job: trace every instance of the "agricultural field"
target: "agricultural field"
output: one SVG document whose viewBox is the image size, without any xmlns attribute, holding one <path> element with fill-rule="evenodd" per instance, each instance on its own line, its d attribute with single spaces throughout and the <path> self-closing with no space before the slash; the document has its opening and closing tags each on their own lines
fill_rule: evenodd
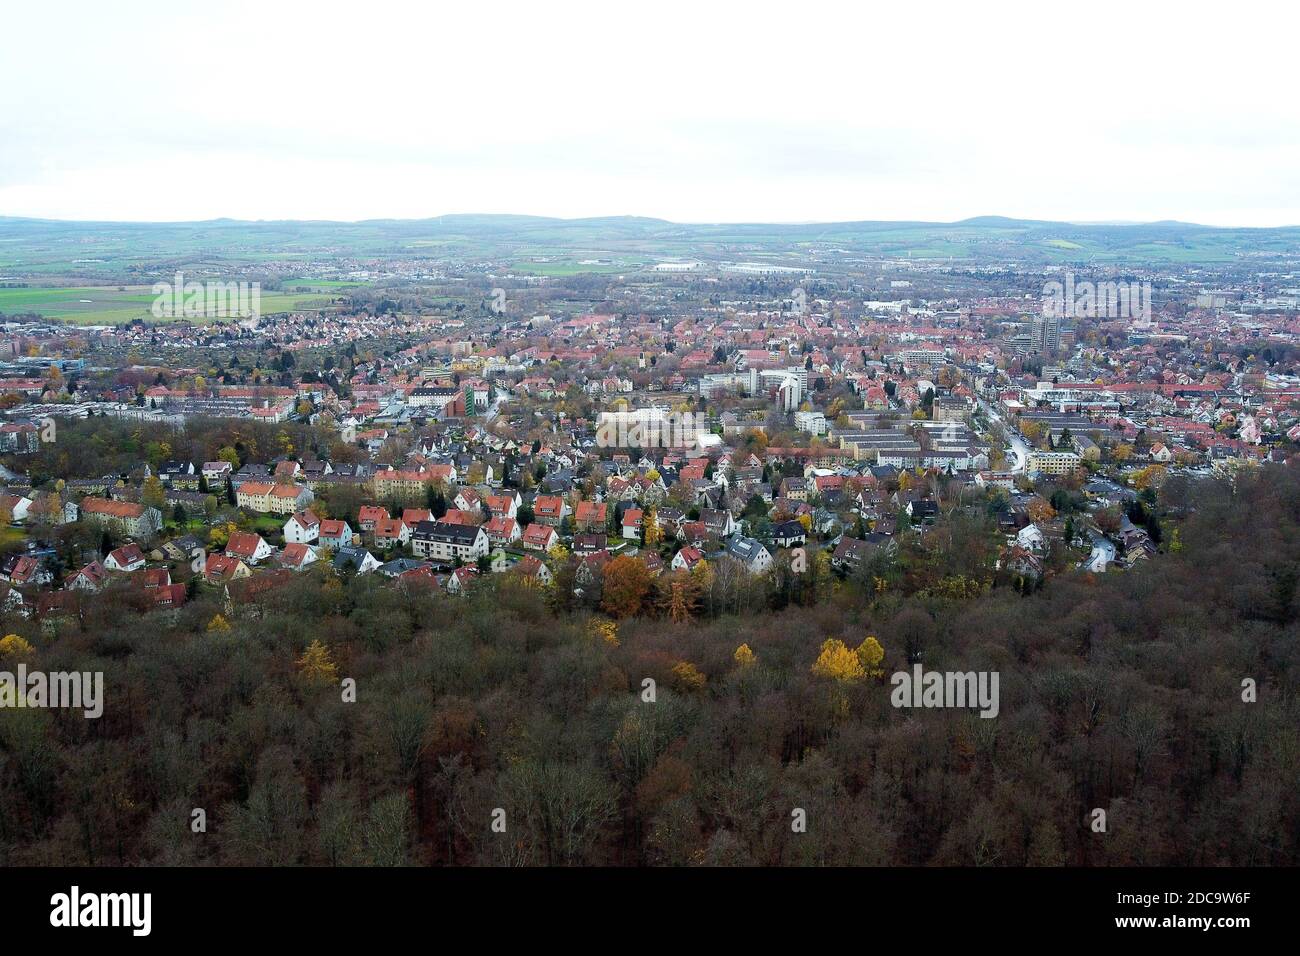
<svg viewBox="0 0 1300 956">
<path fill-rule="evenodd" d="M 150 285 L 131 285 L 127 286 L 83 286 L 0 288 L 0 313 L 11 315 L 35 312 L 45 317 L 83 325 L 106 325 L 126 323 L 138 318 L 157 322 L 151 311 L 155 296 Z M 262 292 L 260 304 L 262 314 L 329 307 L 334 298 L 347 283 L 304 282 L 288 286 L 294 291 Z"/>
<path fill-rule="evenodd" d="M 640 264 L 634 264 L 622 262 L 598 261 L 585 262 L 580 260 L 564 259 L 543 259 L 529 260 L 525 259 L 511 264 L 511 271 L 515 273 L 554 277 L 563 277 L 586 273 L 605 274 L 620 274 L 640 268 Z"/>
</svg>

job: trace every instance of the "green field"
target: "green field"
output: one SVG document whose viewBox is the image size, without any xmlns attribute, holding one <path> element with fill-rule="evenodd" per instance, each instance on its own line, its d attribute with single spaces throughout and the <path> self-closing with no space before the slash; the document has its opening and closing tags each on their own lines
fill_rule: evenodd
<svg viewBox="0 0 1300 956">
<path fill-rule="evenodd" d="M 512 272 L 544 276 L 561 277 L 588 273 L 603 274 L 619 274 L 638 268 L 637 265 L 618 262 L 584 263 L 577 260 L 517 260 L 510 267 Z"/>
<path fill-rule="evenodd" d="M 105 325 L 126 323 L 138 318 L 155 322 L 151 309 L 155 297 L 150 286 L 78 286 L 60 287 L 0 288 L 0 312 L 8 315 L 35 312 L 45 317 L 85 325 Z M 322 287 L 290 292 L 266 292 L 261 295 L 260 306 L 262 314 L 328 307 L 337 290 Z M 323 285 L 313 281 L 313 287 Z"/>
<path fill-rule="evenodd" d="M 316 279 L 304 277 L 280 281 L 281 291 L 285 294 L 299 294 L 311 292 L 337 295 L 366 284 L 358 281 L 330 280 Z"/>
</svg>

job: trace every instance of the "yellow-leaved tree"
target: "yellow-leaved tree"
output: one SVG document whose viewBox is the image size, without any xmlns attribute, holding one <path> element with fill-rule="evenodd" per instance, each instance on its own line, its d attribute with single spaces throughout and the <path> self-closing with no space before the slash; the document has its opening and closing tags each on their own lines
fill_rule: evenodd
<svg viewBox="0 0 1300 956">
<path fill-rule="evenodd" d="M 689 661 L 681 661 L 672 668 L 674 682 L 678 689 L 684 691 L 693 691 L 701 689 L 706 681 L 705 675 Z"/>
<path fill-rule="evenodd" d="M 28 641 L 19 635 L 10 633 L 0 639 L 0 657 L 26 658 L 31 656 L 33 652 L 33 647 Z"/>
<path fill-rule="evenodd" d="M 591 635 L 612 647 L 618 647 L 620 643 L 617 634 L 617 623 L 611 620 L 592 618 L 589 627 Z"/>
<path fill-rule="evenodd" d="M 875 636 L 869 635 L 857 649 L 856 654 L 867 676 L 874 678 L 884 677 L 884 670 L 879 666 L 883 660 L 885 653 L 884 649 Z"/>
<path fill-rule="evenodd" d="M 842 640 L 831 638 L 822 643 L 820 654 L 812 666 L 812 673 L 816 676 L 832 679 L 840 683 L 847 683 L 859 680 L 866 675 L 861 661 L 856 653 L 848 648 Z"/>
<path fill-rule="evenodd" d="M 329 684 L 337 682 L 337 668 L 332 659 L 328 649 L 320 640 L 313 640 L 297 663 L 301 674 L 309 683 Z"/>
<path fill-rule="evenodd" d="M 742 643 L 736 650 L 734 654 L 734 659 L 741 668 L 746 668 L 752 666 L 756 661 L 756 656 L 747 643 Z"/>
</svg>

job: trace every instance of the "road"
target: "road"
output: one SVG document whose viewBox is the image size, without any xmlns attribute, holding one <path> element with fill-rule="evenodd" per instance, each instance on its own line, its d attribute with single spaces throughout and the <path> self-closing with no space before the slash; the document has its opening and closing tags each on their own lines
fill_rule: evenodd
<svg viewBox="0 0 1300 956">
<path fill-rule="evenodd" d="M 990 419 L 1001 424 L 1010 442 L 1006 451 L 1010 453 L 1013 463 L 1011 470 L 1013 474 L 1024 473 L 1030 449 L 1026 441 L 1021 437 L 1017 430 L 1005 422 L 992 406 L 981 397 L 977 396 L 977 400 L 981 408 Z"/>
<path fill-rule="evenodd" d="M 1091 538 L 1092 550 L 1088 559 L 1083 563 L 1086 568 L 1095 571 L 1102 571 L 1116 559 L 1116 549 L 1113 543 L 1099 533 L 1094 533 Z"/>
</svg>

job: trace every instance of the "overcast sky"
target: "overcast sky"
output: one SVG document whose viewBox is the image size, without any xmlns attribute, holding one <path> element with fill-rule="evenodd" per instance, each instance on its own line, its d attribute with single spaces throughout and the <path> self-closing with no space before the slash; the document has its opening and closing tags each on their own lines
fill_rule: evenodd
<svg viewBox="0 0 1300 956">
<path fill-rule="evenodd" d="M 692 222 L 893 219 L 954 220 L 977 215 L 1090 221 L 1174 219 L 1224 225 L 1300 224 L 1300 102 L 1294 55 L 1294 14 L 1280 4 L 992 3 L 717 2 L 585 2 L 291 3 L 82 2 L 8 3 L 0 56 L 0 215 L 133 220 L 421 217 L 472 211 L 571 217 L 632 214 Z"/>
</svg>

